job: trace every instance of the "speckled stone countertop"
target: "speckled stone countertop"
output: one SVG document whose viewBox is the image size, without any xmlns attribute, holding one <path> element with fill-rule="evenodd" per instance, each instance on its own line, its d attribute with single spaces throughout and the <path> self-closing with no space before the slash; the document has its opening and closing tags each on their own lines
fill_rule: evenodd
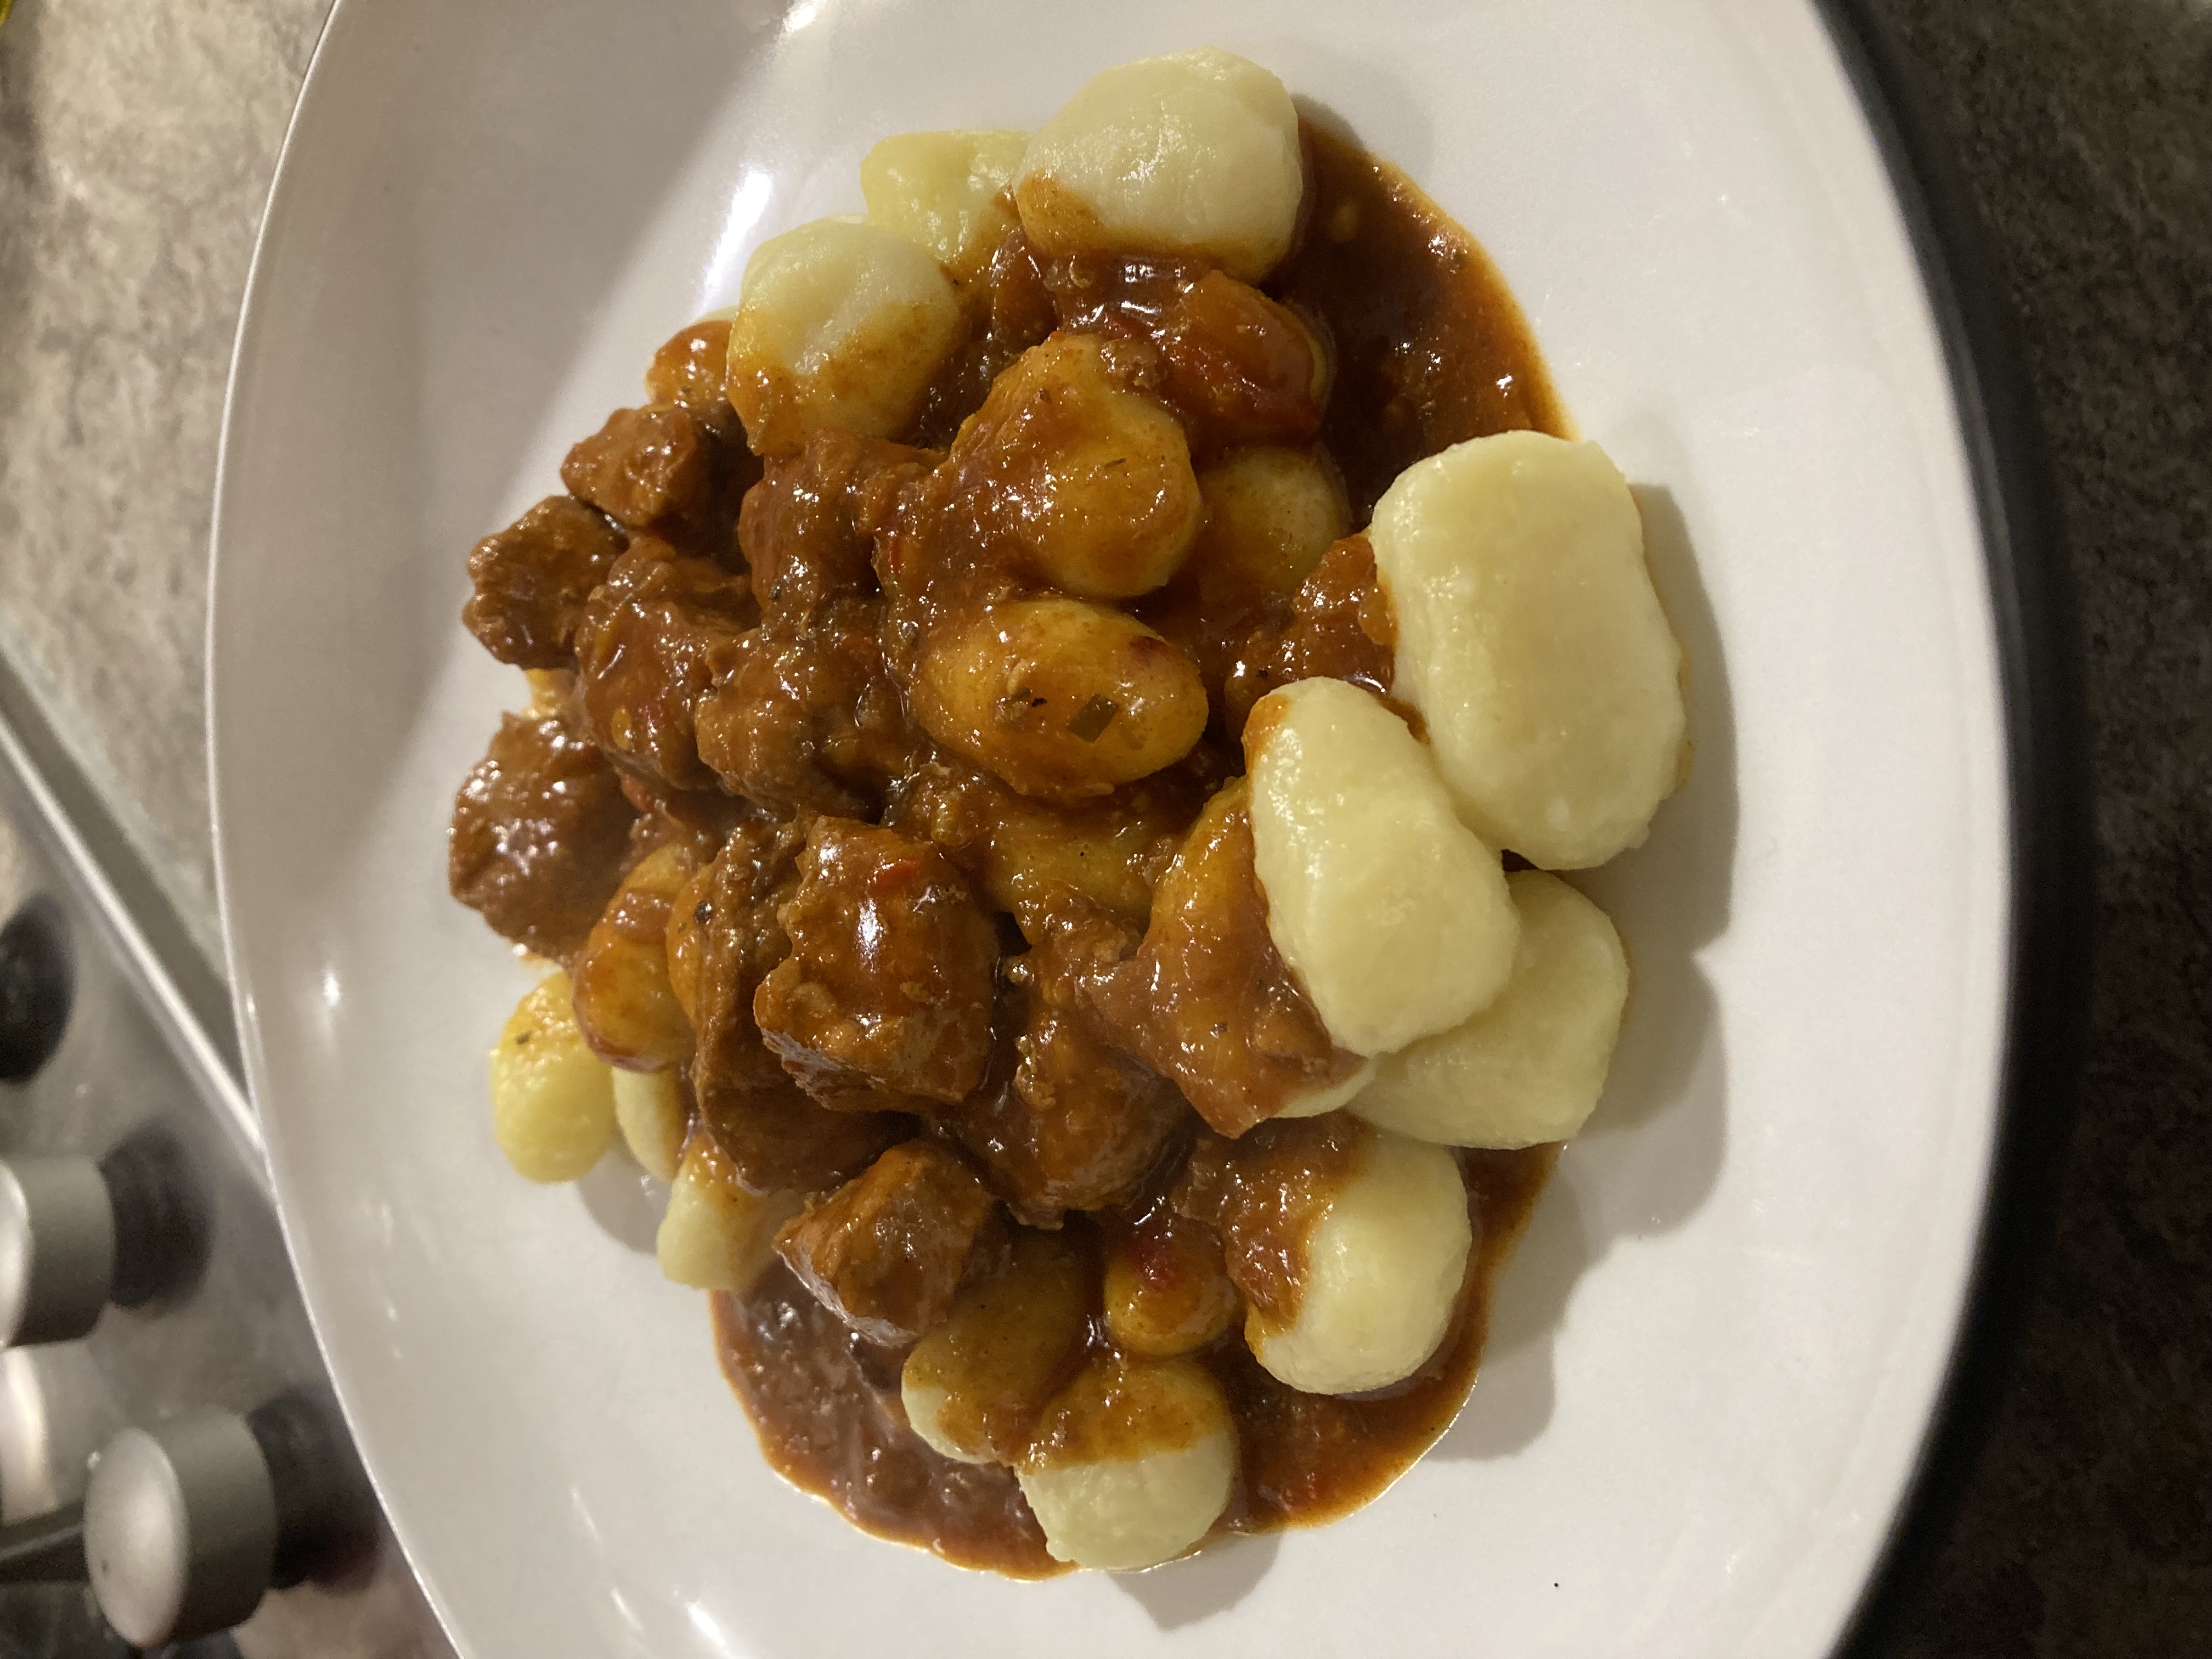
<svg viewBox="0 0 2212 1659">
<path fill-rule="evenodd" d="M 2101 944 L 2087 1075 L 2055 1245 L 2011 1387 L 1951 1539 L 1910 1606 L 1895 1650 L 1917 1657 L 2212 1654 L 2212 0 L 1875 0 L 1924 76 L 2005 261 L 2051 447 L 2087 647 L 2100 855 Z M 210 491 L 224 376 L 258 212 L 326 0 L 20 0 L 0 34 L 0 650 L 15 665 L 210 952 L 216 941 L 202 741 L 201 646 Z"/>
</svg>

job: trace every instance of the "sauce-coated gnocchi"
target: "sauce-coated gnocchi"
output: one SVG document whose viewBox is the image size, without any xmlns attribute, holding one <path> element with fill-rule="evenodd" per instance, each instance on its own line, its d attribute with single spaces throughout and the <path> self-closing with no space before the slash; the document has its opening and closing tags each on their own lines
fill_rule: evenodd
<svg viewBox="0 0 2212 1659">
<path fill-rule="evenodd" d="M 1247 1318 L 1246 1336 L 1255 1356 L 1270 1373 L 1297 1389 L 1317 1394 L 1346 1394 L 1382 1388 L 1410 1376 L 1436 1351 L 1447 1332 L 1457 1302 L 1474 1239 L 1458 1165 L 1449 1152 L 1432 1145 L 1378 1132 L 1359 1149 L 1353 1170 L 1306 1238 L 1304 1271 L 1297 1282 L 1295 1315 L 1288 1320 L 1272 1319 L 1255 1309 Z"/>
<path fill-rule="evenodd" d="M 1052 1401 L 1036 1445 L 1018 1470 L 1021 1489 L 1045 1534 L 1047 1549 L 1054 1559 L 1103 1571 L 1136 1571 L 1173 1559 L 1201 1540 L 1228 1502 L 1237 1465 L 1237 1436 L 1226 1399 L 1211 1374 L 1188 1360 L 1137 1361 L 1107 1359 L 1091 1363 Z"/>
<path fill-rule="evenodd" d="M 935 257 L 907 237 L 874 224 L 822 219 L 762 243 L 745 265 L 740 303 L 728 336 L 726 392 L 757 454 L 795 454 L 815 431 L 832 425 L 872 436 L 892 436 L 913 417 L 935 372 L 957 342 L 961 315 L 954 291 Z"/>
<path fill-rule="evenodd" d="M 1218 48 L 1201 49 L 1118 65 L 1094 76 L 1032 138 L 1013 184 L 1024 230 L 1037 246 L 1054 253 L 1091 248 L 1206 256 L 1238 279 L 1257 281 L 1273 270 L 1291 247 L 1304 189 L 1297 112 L 1286 88 L 1267 70 Z"/>
</svg>

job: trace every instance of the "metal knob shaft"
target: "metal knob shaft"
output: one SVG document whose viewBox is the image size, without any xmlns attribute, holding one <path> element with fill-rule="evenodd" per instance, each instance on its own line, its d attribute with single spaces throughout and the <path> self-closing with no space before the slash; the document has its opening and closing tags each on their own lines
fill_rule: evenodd
<svg viewBox="0 0 2212 1659">
<path fill-rule="evenodd" d="M 374 1538 L 374 1501 L 334 1403 L 325 1389 L 283 1395 L 247 1415 L 210 1411 L 119 1434 L 94 1460 L 83 1505 L 83 1551 L 93 1592 L 104 1615 L 121 1637 L 142 1648 L 187 1640 L 228 1627 L 248 1618 L 267 1592 L 332 1568 Z"/>
<path fill-rule="evenodd" d="M 0 1346 L 70 1340 L 88 1334 L 108 1303 L 136 1308 L 190 1277 L 205 1256 L 206 1217 L 197 1183 L 180 1150 L 164 1138 L 141 1135 L 125 1141 L 99 1162 L 76 1155 L 30 1156 L 0 1160 Z"/>
</svg>

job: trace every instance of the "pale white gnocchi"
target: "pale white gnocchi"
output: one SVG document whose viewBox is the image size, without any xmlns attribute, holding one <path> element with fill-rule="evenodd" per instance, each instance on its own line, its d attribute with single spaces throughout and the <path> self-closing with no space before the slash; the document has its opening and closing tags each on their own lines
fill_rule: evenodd
<svg viewBox="0 0 2212 1659">
<path fill-rule="evenodd" d="M 1359 1066 L 1345 1079 L 1293 1097 L 1273 1115 L 1278 1117 L 1295 1119 L 1318 1116 L 1346 1105 L 1364 1091 L 1376 1075 L 1377 1061 L 1371 1057 L 1364 1059 Z"/>
<path fill-rule="evenodd" d="M 1095 76 L 1032 137 L 1012 188 L 1025 235 L 1048 255 L 1095 248 L 1209 256 L 1235 277 L 1257 283 L 1288 252 L 1296 230 L 1304 184 L 1296 108 L 1282 82 L 1266 70 L 1234 54 L 1210 47 L 1121 64 Z"/>
<path fill-rule="evenodd" d="M 586 1174 L 617 1139 L 617 1121 L 611 1069 L 593 1054 L 575 1022 L 571 984 L 566 973 L 556 970 L 523 996 L 505 1024 L 489 1060 L 489 1083 L 495 1140 L 515 1170 L 530 1180 L 546 1183 L 574 1181 Z"/>
<path fill-rule="evenodd" d="M 1640 516 L 1625 480 L 1599 447 L 1523 431 L 1472 440 L 1406 469 L 1377 504 L 1370 533 L 1378 572 L 1397 620 L 1395 691 L 1423 714 L 1442 773 L 1465 820 L 1491 843 L 1553 870 L 1591 867 L 1642 842 L 1656 809 L 1678 783 L 1686 730 L 1679 647 L 1645 568 Z"/>
<path fill-rule="evenodd" d="M 870 221 L 921 245 L 956 277 L 967 278 L 978 272 L 1017 222 L 1001 201 L 1029 143 L 1029 134 L 1017 131 L 948 131 L 896 135 L 878 141 L 860 163 L 860 184 Z"/>
<path fill-rule="evenodd" d="M 1316 1394 L 1347 1394 L 1384 1387 L 1410 1376 L 1437 1349 L 1450 1326 L 1474 1240 L 1458 1160 L 1442 1147 L 1377 1130 L 1360 1149 L 1352 1173 L 1306 1237 L 1304 1270 L 1297 1283 L 1294 1314 L 1286 1321 L 1251 1310 L 1245 1323 L 1248 1346 L 1265 1370 L 1292 1388 Z"/>
<path fill-rule="evenodd" d="M 612 1072 L 614 1112 L 623 1140 L 634 1158 L 650 1175 L 665 1182 L 675 1179 L 687 1132 L 687 1115 L 676 1073 L 670 1071 L 645 1073 L 623 1068 Z"/>
<path fill-rule="evenodd" d="M 763 242 L 748 261 L 727 347 L 726 392 L 757 454 L 795 454 L 820 427 L 836 426 L 876 437 L 901 431 L 919 409 L 931 380 L 958 340 L 962 318 L 954 289 L 934 257 L 917 242 L 875 223 L 825 218 Z"/>
<path fill-rule="evenodd" d="M 1360 1055 L 1379 1055 L 1461 1022 L 1498 994 L 1510 969 L 1518 928 L 1498 857 L 1457 819 L 1428 750 L 1374 694 L 1340 680 L 1320 678 L 1296 682 L 1260 700 L 1245 727 L 1255 866 L 1267 903 L 1268 931 L 1338 1046 Z"/>
<path fill-rule="evenodd" d="M 1209 1372 L 1188 1359 L 1137 1360 L 1110 1358 L 1092 1362 L 1052 1401 L 1034 1449 L 1017 1468 L 1017 1478 L 1054 1559 L 1102 1571 L 1138 1571 L 1179 1556 L 1202 1539 L 1228 1504 L 1237 1463 L 1237 1440 L 1227 1400 Z"/>
<path fill-rule="evenodd" d="M 1603 1091 L 1630 986 L 1629 962 L 1613 924 L 1595 904 L 1558 877 L 1529 870 L 1507 878 L 1522 927 L 1512 976 L 1493 1003 L 1457 1027 L 1417 1042 L 1380 1061 L 1371 1080 L 1350 1104 L 1353 1113 L 1380 1127 L 1427 1140 L 1462 1146 L 1510 1149 L 1565 1139 L 1581 1130 Z"/>
<path fill-rule="evenodd" d="M 752 1284 L 774 1259 L 774 1240 L 780 1227 L 803 1208 L 803 1199 L 794 1192 L 758 1195 L 744 1188 L 734 1168 L 707 1134 L 696 1133 L 685 1145 L 656 1239 L 656 1255 L 664 1275 L 675 1283 L 704 1290 L 742 1291 Z"/>
</svg>

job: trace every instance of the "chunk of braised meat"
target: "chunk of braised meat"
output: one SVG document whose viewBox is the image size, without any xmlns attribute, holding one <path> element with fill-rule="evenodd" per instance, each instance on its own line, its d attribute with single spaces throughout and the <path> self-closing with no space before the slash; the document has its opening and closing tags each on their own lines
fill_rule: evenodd
<svg viewBox="0 0 2212 1659">
<path fill-rule="evenodd" d="M 672 907 L 665 941 L 671 988 L 695 1030 L 696 1044 L 690 1078 L 702 1121 L 745 1186 L 755 1191 L 820 1191 L 849 1177 L 918 1127 L 915 1119 L 890 1113 L 831 1112 L 805 1096 L 765 1047 L 752 1014 L 753 998 L 761 981 L 789 950 L 775 908 L 795 889 L 802 832 L 794 826 L 756 820 L 738 825 L 710 864 L 686 885 Z"/>
<path fill-rule="evenodd" d="M 878 590 L 872 562 L 873 526 L 901 487 L 923 475 L 936 459 L 927 452 L 829 427 L 817 432 L 799 455 L 766 461 L 760 483 L 746 495 L 738 524 L 738 535 L 764 622 L 771 626 L 801 627 L 837 601 L 869 598 Z"/>
<path fill-rule="evenodd" d="M 709 560 L 684 556 L 656 537 L 639 537 L 591 596 L 577 639 L 581 702 L 588 731 L 621 769 L 660 787 L 683 790 L 714 787 L 717 780 L 698 756 L 695 722 L 696 704 L 735 663 L 740 639 L 756 621 L 756 610 L 745 583 Z"/>
<path fill-rule="evenodd" d="M 895 1113 L 832 1111 L 810 1098 L 786 1075 L 696 1093 L 700 1121 L 733 1168 L 742 1186 L 757 1194 L 792 1191 L 808 1193 L 828 1190 L 867 1167 L 885 1149 L 907 1140 L 920 1127 L 915 1118 Z"/>
<path fill-rule="evenodd" d="M 467 562 L 473 592 L 462 608 L 462 623 L 495 659 L 519 667 L 548 669 L 565 666 L 572 660 L 574 638 L 587 599 L 623 550 L 625 540 L 602 514 L 568 495 L 544 499 L 507 528 L 477 543 Z"/>
<path fill-rule="evenodd" d="M 1240 734 L 1253 706 L 1260 698 L 1282 685 L 1309 678 L 1337 678 L 1388 696 L 1395 680 L 1395 622 L 1389 600 L 1379 584 L 1371 544 L 1363 534 L 1334 543 L 1300 586 L 1294 599 L 1291 616 L 1277 627 L 1260 629 L 1249 636 L 1230 668 L 1224 688 L 1223 714 L 1231 737 Z"/>
<path fill-rule="evenodd" d="M 1340 1111 L 1314 1117 L 1267 1121 L 1234 1141 L 1213 1133 L 1199 1137 L 1169 1197 L 1175 1212 L 1210 1226 L 1222 1241 L 1229 1278 L 1249 1303 L 1270 1318 L 1286 1321 L 1296 1317 L 1299 1286 L 1305 1282 L 1310 1234 L 1356 1170 L 1361 1152 L 1376 1133 L 1362 1121 Z"/>
<path fill-rule="evenodd" d="M 873 816 L 891 781 L 908 766 L 920 739 L 908 723 L 898 688 L 885 669 L 877 626 L 881 602 L 845 599 L 798 630 L 766 626 L 746 635 L 731 669 L 697 708 L 698 753 L 728 787 L 775 811 Z"/>
<path fill-rule="evenodd" d="M 1084 978 L 1125 953 L 1133 941 L 1127 931 L 1108 920 L 1080 920 L 1079 912 L 1064 916 L 1045 944 L 1006 964 L 1008 988 L 1000 1002 L 1000 1047 L 983 1086 L 939 1120 L 984 1168 L 988 1182 L 1020 1221 L 1034 1226 L 1057 1227 L 1066 1210 L 1097 1210 L 1130 1199 L 1194 1119 L 1176 1087 L 1110 1039 L 1081 994 Z"/>
<path fill-rule="evenodd" d="M 796 890 L 804 831 L 793 824 L 755 821 L 740 825 L 678 896 L 668 923 L 665 942 L 672 990 L 696 1030 L 695 1085 L 702 1094 L 714 1094 L 750 1085 L 787 1080 L 781 1066 L 763 1044 L 752 1010 L 760 981 L 789 953 L 789 943 L 775 913 Z"/>
<path fill-rule="evenodd" d="M 769 1046 L 807 1091 L 827 1106 L 860 1109 L 957 1103 L 981 1082 L 989 1056 L 998 934 L 963 874 L 936 849 L 887 830 L 826 817 L 814 822 L 799 861 L 799 884 L 776 908 L 792 952 L 765 977 L 754 998 L 754 1016 Z"/>
<path fill-rule="evenodd" d="M 560 469 L 562 482 L 571 493 L 632 529 L 645 529 L 662 520 L 694 514 L 706 507 L 714 478 L 713 435 L 696 416 L 678 404 L 653 404 L 641 408 L 616 410 L 599 431 L 572 446 Z"/>
<path fill-rule="evenodd" d="M 449 841 L 448 878 L 453 896 L 480 913 L 499 934 L 544 957 L 562 961 L 579 948 L 617 887 L 626 864 L 629 831 L 635 816 L 615 773 L 594 744 L 559 712 L 503 716 L 485 754 L 457 793 Z"/>
<path fill-rule="evenodd" d="M 1091 802 L 1058 805 L 1018 794 L 994 776 L 949 756 L 938 754 L 899 780 L 885 823 L 936 845 L 975 878 L 994 907 L 1013 914 L 1033 945 L 1042 941 L 1050 921 L 1076 896 L 1139 927 L 1150 912 L 1152 884 L 1168 864 L 1207 793 L 1182 768 L 1140 781 Z"/>
<path fill-rule="evenodd" d="M 1209 452 L 1239 444 L 1299 441 L 1318 432 L 1328 398 L 1331 361 L 1321 333 L 1287 307 L 1222 271 L 1146 256 L 1085 253 L 1053 263 L 1046 276 L 1067 327 L 1150 344 L 1156 358 L 1123 360 L 1131 374 L 1178 412 L 1190 430 L 1193 450 Z"/>
<path fill-rule="evenodd" d="M 645 386 L 653 404 L 673 404 L 686 410 L 721 443 L 743 445 L 743 428 L 724 392 L 730 324 L 726 318 L 696 322 L 678 331 L 657 350 L 645 374 Z"/>
<path fill-rule="evenodd" d="M 630 858 L 634 864 L 663 846 L 681 845 L 701 866 L 712 860 L 732 834 L 743 824 L 764 816 L 752 801 L 728 794 L 718 787 L 699 790 L 673 790 L 631 775 L 622 775 L 623 792 L 640 814 L 630 832 Z"/>
<path fill-rule="evenodd" d="M 783 1226 L 776 1240 L 779 1254 L 820 1301 L 866 1340 L 886 1345 L 914 1341 L 943 1322 L 969 1270 L 997 1207 L 983 1183 L 957 1155 L 930 1141 L 915 1140 L 889 1149 L 866 1172 Z"/>
<path fill-rule="evenodd" d="M 1241 778 L 1215 794 L 1156 890 L 1150 925 L 1134 956 L 1087 981 L 1091 1003 L 1119 1038 L 1174 1082 L 1209 1124 L 1224 1135 L 1238 1136 L 1309 1093 L 1343 1082 L 1358 1069 L 1358 1058 L 1335 1048 L 1315 1009 L 1276 950 L 1267 927 L 1266 902 L 1255 874 L 1245 783 Z"/>
</svg>

